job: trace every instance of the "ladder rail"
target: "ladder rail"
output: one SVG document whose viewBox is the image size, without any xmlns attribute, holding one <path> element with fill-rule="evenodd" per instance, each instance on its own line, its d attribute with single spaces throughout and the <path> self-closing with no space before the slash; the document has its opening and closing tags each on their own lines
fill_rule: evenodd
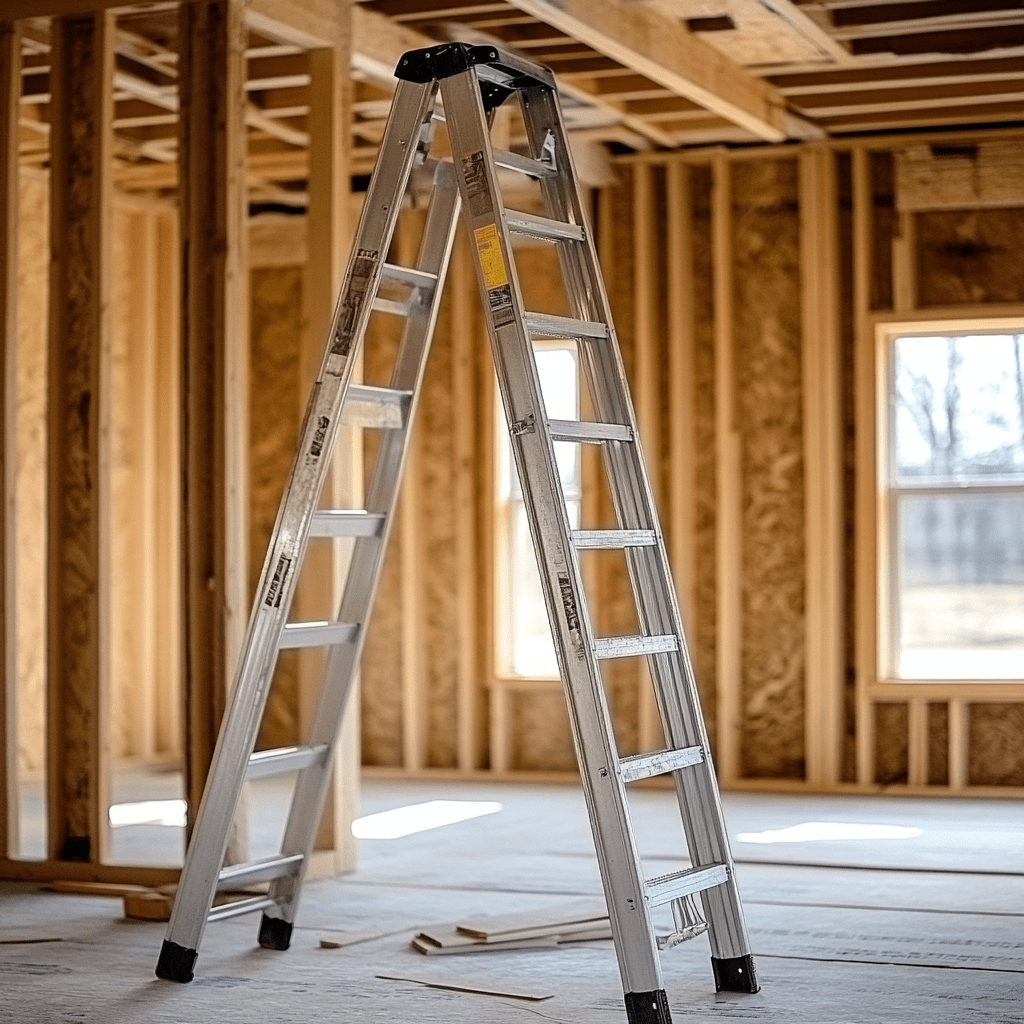
<svg viewBox="0 0 1024 1024">
<path fill-rule="evenodd" d="M 696 685 L 603 279 L 549 70 L 495 47 L 451 43 L 409 52 L 398 65 L 398 85 L 316 382 L 305 413 L 297 452 L 285 489 L 156 974 L 188 982 L 206 922 L 262 909 L 259 943 L 266 948 L 287 949 L 329 785 L 343 716 L 350 699 L 380 576 L 461 206 L 476 257 L 474 266 L 562 680 L 631 1024 L 670 1024 L 651 910 L 671 902 L 678 931 L 668 946 L 703 929 L 690 897 L 700 892 L 708 919 L 717 989 L 758 991 Z M 252 754 L 278 651 L 316 643 L 329 651 L 305 746 Z M 227 835 L 245 780 L 295 770 L 297 779 L 279 856 L 222 870 Z M 628 809 L 626 783 L 671 773 L 692 868 L 645 880 Z M 600 662 L 618 657 L 645 657 L 669 748 L 622 758 L 618 754 Z M 335 622 L 290 624 L 287 619 L 309 537 L 350 537 L 353 545 Z M 600 444 L 616 521 L 614 529 L 576 529 L 570 521 L 553 441 Z M 595 637 L 578 551 L 622 549 L 640 628 L 638 636 Z M 339 422 L 382 431 L 362 510 L 317 510 Z M 548 337 L 574 338 L 596 417 L 593 421 L 548 419 L 533 341 Z M 511 242 L 512 231 L 553 242 L 570 307 L 570 317 L 526 311 Z M 415 163 L 435 169 L 434 188 L 414 269 L 385 262 Z M 352 383 L 353 370 L 373 310 L 406 318 L 388 389 Z M 523 111 L 530 156 L 493 150 L 490 113 L 514 94 Z M 510 168 L 539 182 L 546 216 L 508 210 L 502 199 L 497 167 Z M 269 893 L 211 909 L 214 892 L 242 881 L 269 881 Z M 448 124 L 452 163 L 427 158 L 435 120 Z"/>
<path fill-rule="evenodd" d="M 238 760 L 237 751 L 252 752 L 268 696 L 272 666 L 290 607 L 310 525 L 330 463 L 322 454 L 331 450 L 344 394 L 351 380 L 356 353 L 370 315 L 373 295 L 378 287 L 387 247 L 393 234 L 399 210 L 396 202 L 380 200 L 404 193 L 417 153 L 417 143 L 432 106 L 436 88 L 401 82 L 385 132 L 385 142 L 404 158 L 371 182 L 349 264 L 335 311 L 321 367 L 306 409 L 296 454 L 278 513 L 239 658 L 172 911 L 157 973 L 175 979 L 191 975 L 227 846 L 228 831 L 241 796 L 248 760 Z M 418 125 L 416 138 L 401 137 L 409 123 Z"/>
<path fill-rule="evenodd" d="M 549 619 L 559 641 L 555 645 L 567 698 L 571 725 L 591 820 L 600 823 L 601 841 L 596 844 L 622 977 L 629 992 L 648 992 L 663 989 L 661 969 L 654 940 L 650 908 L 642 897 L 644 883 L 639 871 L 639 856 L 628 820 L 624 790 L 616 769 L 617 755 L 611 742 L 613 732 L 593 647 L 594 637 L 582 593 L 581 578 L 547 422 L 530 338 L 524 326 L 525 310 L 513 259 L 509 233 L 498 210 L 501 195 L 492 160 L 489 133 L 477 98 L 475 77 L 466 72 L 440 81 L 454 153 L 466 155 L 457 169 L 469 230 L 477 242 L 481 258 L 474 262 L 481 293 L 485 298 L 485 313 L 516 464 L 530 523 Z M 635 893 L 618 902 L 610 894 Z M 467 112 L 464 121 L 452 116 L 455 110 Z"/>
<path fill-rule="evenodd" d="M 524 116 L 532 155 L 539 156 L 553 134 L 556 149 L 565 164 L 560 175 L 539 181 L 548 216 L 582 225 L 585 237 L 578 246 L 557 242 L 557 252 L 575 317 L 608 324 L 609 344 L 582 338 L 579 344 L 582 364 L 598 420 L 626 423 L 634 432 L 633 443 L 612 442 L 603 446 L 607 478 L 619 527 L 625 530 L 647 529 L 658 522 L 656 503 L 644 468 L 642 445 L 615 334 L 610 307 L 586 210 L 581 205 L 571 157 L 555 98 L 546 90 L 534 87 L 524 95 Z M 647 657 L 668 748 L 702 747 L 707 754 L 703 763 L 685 771 L 672 772 L 687 845 L 694 866 L 726 863 L 732 879 L 733 865 L 704 722 L 698 713 L 699 697 L 674 587 L 663 583 L 672 577 L 662 533 L 657 529 L 655 546 L 625 549 L 625 559 L 636 600 L 640 630 L 651 635 L 674 633 L 679 637 L 679 656 L 660 654 Z M 714 957 L 728 959 L 749 955 L 750 951 L 735 883 L 702 892 Z"/>
<path fill-rule="evenodd" d="M 366 506 L 370 512 L 394 510 L 408 452 L 408 437 L 414 425 L 423 376 L 440 305 L 438 299 L 447 275 L 461 203 L 451 164 L 439 164 L 436 171 L 436 188 L 429 210 L 417 260 L 417 269 L 431 274 L 435 280 L 431 302 L 421 302 L 407 319 L 393 373 L 391 386 L 413 392 L 404 430 L 387 432 L 382 439 L 367 492 Z M 384 555 L 394 524 L 394 515 L 389 513 L 377 535 L 356 540 L 337 617 L 344 622 L 349 616 L 362 615 L 363 628 L 353 644 L 331 648 L 307 738 L 307 745 L 331 744 L 338 735 L 365 640 L 369 618 L 382 573 Z M 263 915 L 293 924 L 300 891 L 316 837 L 308 822 L 319 820 L 328 789 L 333 764 L 328 760 L 303 772 L 297 782 L 282 841 L 282 854 L 303 854 L 302 865 L 295 877 L 276 879 L 270 890 L 274 903 Z"/>
</svg>

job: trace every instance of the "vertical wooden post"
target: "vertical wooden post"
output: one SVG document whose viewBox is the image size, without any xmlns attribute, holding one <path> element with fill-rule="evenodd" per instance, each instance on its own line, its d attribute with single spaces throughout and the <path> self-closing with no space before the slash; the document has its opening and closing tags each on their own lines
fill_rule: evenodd
<svg viewBox="0 0 1024 1024">
<path fill-rule="evenodd" d="M 948 786 L 953 792 L 966 790 L 969 780 L 968 766 L 969 762 L 969 712 L 970 706 L 967 700 L 955 697 L 948 702 Z"/>
<path fill-rule="evenodd" d="M 840 776 L 844 669 L 842 555 L 843 548 L 842 457 L 837 247 L 838 217 L 834 158 L 829 148 L 806 148 L 800 158 L 800 184 L 803 405 L 806 544 L 805 737 L 806 780 L 819 787 L 837 784 Z"/>
<path fill-rule="evenodd" d="M 869 321 L 871 268 L 871 188 L 868 153 L 862 146 L 852 149 L 852 202 L 855 407 L 857 472 L 855 502 L 856 513 L 855 556 L 857 586 L 855 610 L 856 662 L 856 749 L 857 781 L 862 785 L 872 784 L 875 776 L 875 716 L 869 688 L 877 679 L 877 593 L 879 568 L 876 563 L 877 547 L 877 512 L 875 368 L 876 346 Z"/>
<path fill-rule="evenodd" d="M 671 529 L 669 538 L 671 562 L 683 618 L 691 645 L 695 642 L 696 610 L 696 435 L 695 409 L 696 383 L 694 320 L 693 244 L 689 166 L 679 161 L 668 164 L 666 172 L 668 229 L 667 262 L 668 351 L 670 492 L 668 504 Z"/>
<path fill-rule="evenodd" d="M 464 247 L 459 247 L 453 252 L 449 279 L 452 283 L 450 313 L 452 353 L 451 362 L 451 387 L 453 398 L 453 415 L 457 418 L 453 441 L 454 470 L 453 485 L 455 511 L 456 607 L 457 621 L 464 625 L 457 632 L 456 666 L 457 727 L 457 763 L 460 771 L 470 772 L 479 767 L 481 756 L 479 738 L 481 729 L 480 668 L 478 659 L 480 622 L 479 613 L 479 553 L 476 541 L 476 477 L 471 467 L 479 467 L 479 413 L 475 383 L 476 345 L 474 311 L 470 291 L 460 283 L 471 278 Z"/>
<path fill-rule="evenodd" d="M 652 165 L 644 162 L 633 165 L 633 205 L 634 379 L 634 400 L 645 462 L 653 494 L 660 507 L 660 398 L 658 364 L 657 268 L 654 225 L 655 199 Z M 637 729 L 638 749 L 642 751 L 657 749 L 664 743 L 647 658 L 637 659 L 638 717 Z"/>
<path fill-rule="evenodd" d="M 915 698 L 908 701 L 908 786 L 926 786 L 928 782 L 929 754 L 929 704 L 925 698 Z"/>
<path fill-rule="evenodd" d="M 712 216 L 715 376 L 716 500 L 716 657 L 718 766 L 723 786 L 741 776 L 742 706 L 742 539 L 741 520 L 742 484 L 741 445 L 735 422 L 735 363 L 733 326 L 731 169 L 726 157 L 718 157 L 713 161 Z"/>
<path fill-rule="evenodd" d="M 334 31 L 335 45 L 309 52 L 310 85 L 308 206 L 307 211 L 307 261 L 303 283 L 304 323 L 301 378 L 303 395 L 307 395 L 319 371 L 332 314 L 343 275 L 349 240 L 348 128 L 350 115 L 350 24 L 347 5 L 343 7 Z M 335 776 L 321 819 L 314 857 L 324 861 L 310 866 L 317 875 L 355 868 L 356 848 L 350 825 L 358 814 L 359 738 L 358 691 L 353 692 L 341 731 Z M 335 446 L 335 460 L 326 490 L 331 507 L 358 507 L 361 433 L 355 428 L 346 435 L 344 426 Z M 297 597 L 298 618 L 314 618 L 301 610 L 306 602 L 317 608 L 336 608 L 340 599 L 340 572 L 333 571 L 341 556 L 335 550 L 327 561 L 308 560 Z M 303 651 L 299 663 L 299 725 L 304 734 L 314 713 L 325 661 L 320 651 Z"/>
<path fill-rule="evenodd" d="M 186 790 L 191 820 L 198 808 L 235 666 L 249 608 L 245 550 L 246 514 L 248 304 L 246 226 L 244 54 L 245 44 L 242 0 L 203 0 L 181 5 L 179 16 L 180 150 L 180 205 L 182 250 L 183 550 L 186 723 Z"/>
<path fill-rule="evenodd" d="M 182 505 L 180 408 L 181 404 L 180 303 L 177 254 L 179 250 L 177 215 L 168 215 L 157 218 L 155 259 L 159 265 L 169 269 L 157 276 L 156 356 L 155 385 L 157 389 L 156 447 L 158 464 L 155 499 L 156 515 L 157 575 L 162 582 L 160 598 L 160 622 L 156 633 L 157 717 L 156 743 L 158 751 L 179 753 L 184 749 L 183 730 L 184 710 L 182 696 L 183 662 L 182 624 L 182 539 L 179 524 Z"/>
<path fill-rule="evenodd" d="M 19 108 L 21 92 L 21 36 L 14 22 L 0 22 L 0 357 L 3 361 L 0 382 L 0 561 L 0 670 L 3 676 L 0 698 L 0 771 L 4 777 L 0 787 L 0 858 L 17 856 L 20 847 L 18 823 L 16 604 L 14 590 L 16 575 L 16 547 L 14 543 L 14 475 L 16 460 L 15 404 L 17 337 L 16 298 L 18 274 L 18 198 Z"/>
<path fill-rule="evenodd" d="M 107 444 L 109 316 L 114 20 L 107 12 L 93 16 L 58 18 L 52 22 L 51 83 L 51 253 L 48 441 L 48 690 L 49 842 L 52 859 L 101 863 L 108 840 L 108 771 L 105 737 L 109 683 L 108 558 Z"/>
</svg>

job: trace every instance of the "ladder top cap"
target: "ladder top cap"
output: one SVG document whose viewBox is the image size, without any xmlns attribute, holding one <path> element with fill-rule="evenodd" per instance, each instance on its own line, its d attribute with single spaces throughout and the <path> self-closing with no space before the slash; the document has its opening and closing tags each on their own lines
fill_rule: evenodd
<svg viewBox="0 0 1024 1024">
<path fill-rule="evenodd" d="M 546 67 L 531 62 L 498 47 L 487 45 L 470 45 L 459 41 L 408 51 L 400 58 L 395 74 L 397 78 L 420 84 L 451 77 L 479 66 L 490 67 L 508 80 L 502 84 L 511 90 L 539 85 L 555 88 L 553 73 Z"/>
</svg>

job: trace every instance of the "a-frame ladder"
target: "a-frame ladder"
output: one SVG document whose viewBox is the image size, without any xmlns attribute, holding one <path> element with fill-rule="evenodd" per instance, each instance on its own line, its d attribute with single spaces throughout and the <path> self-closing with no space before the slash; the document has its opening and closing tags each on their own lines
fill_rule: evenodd
<svg viewBox="0 0 1024 1024">
<path fill-rule="evenodd" d="M 631 1024 L 664 1024 L 671 1021 L 652 918 L 653 907 L 671 902 L 678 931 L 663 946 L 705 929 L 693 899 L 700 894 L 718 990 L 758 991 L 705 730 L 666 554 L 596 254 L 572 165 L 553 78 L 548 70 L 494 47 L 451 43 L 407 53 L 395 73 L 400 80 L 325 352 L 266 559 L 240 662 L 157 969 L 159 977 L 190 981 L 206 921 L 261 909 L 260 945 L 286 949 L 328 782 L 337 735 L 369 620 L 460 204 L 477 256 L 475 263 L 512 448 L 530 524 L 596 847 Z M 279 649 L 328 645 L 327 667 L 309 736 L 303 747 L 252 754 Z M 280 855 L 257 863 L 222 868 L 230 825 L 245 779 L 299 771 Z M 626 784 L 667 773 L 673 777 L 691 868 L 657 878 L 645 878 L 630 822 Z M 647 658 L 666 743 L 664 750 L 622 758 L 617 753 L 601 673 L 604 659 Z M 339 418 L 367 405 L 380 408 L 383 433 L 362 511 L 316 511 Z M 286 619 L 309 536 L 352 536 L 355 545 L 337 620 L 327 624 L 290 624 Z M 580 566 L 581 550 L 621 549 L 631 582 L 639 632 L 629 637 L 595 637 Z M 599 445 L 616 522 L 613 529 L 577 530 L 570 521 L 553 447 L 555 441 Z M 536 366 L 535 342 L 553 338 L 573 340 L 589 391 L 592 419 L 549 419 Z M 570 317 L 530 312 L 524 305 L 510 239 L 517 233 L 547 240 L 557 248 Z M 351 383 L 353 368 L 374 307 L 407 317 L 390 388 L 372 389 Z M 410 177 L 417 163 L 434 169 L 434 186 L 417 265 L 400 269 L 384 262 Z M 489 133 L 493 111 L 513 96 L 519 103 L 529 145 L 526 155 L 494 149 Z M 498 168 L 539 181 L 545 216 L 505 209 Z M 268 894 L 211 909 L 217 890 L 269 881 Z M 446 121 L 452 158 L 436 164 L 428 157 L 433 119 Z M 408 296 L 400 303 L 379 295 L 384 281 L 406 288 Z"/>
</svg>

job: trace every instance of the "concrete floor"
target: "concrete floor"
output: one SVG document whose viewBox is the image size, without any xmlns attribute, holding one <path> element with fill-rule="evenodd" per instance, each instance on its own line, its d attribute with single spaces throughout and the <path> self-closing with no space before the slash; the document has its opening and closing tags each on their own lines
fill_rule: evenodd
<svg viewBox="0 0 1024 1024">
<path fill-rule="evenodd" d="M 264 951 L 255 945 L 256 919 L 242 918 L 208 926 L 193 983 L 181 986 L 152 976 L 166 925 L 125 920 L 119 899 L 40 893 L 35 886 L 0 882 L 0 1020 L 3 1024 L 85 1022 L 100 1024 L 302 1022 L 441 1024 L 544 1021 L 625 1024 L 615 953 L 610 941 L 546 950 L 478 953 L 455 957 L 425 957 L 409 947 L 416 927 L 484 914 L 548 906 L 569 896 L 601 891 L 580 791 L 568 786 L 377 782 L 364 785 L 363 814 L 434 799 L 499 801 L 502 811 L 394 840 L 360 840 L 361 864 L 354 875 L 307 884 L 289 951 Z M 762 991 L 752 996 L 714 993 L 706 936 L 661 955 L 674 1021 L 760 1021 L 773 1024 L 889 1024 L 1024 1021 L 1024 809 L 1019 802 L 725 794 L 724 802 Z M 631 809 L 649 875 L 679 868 L 678 827 L 670 793 L 644 790 L 634 795 Z M 416 980 L 477 985 L 544 998 L 532 1001 L 427 987 Z M 321 949 L 320 938 L 364 931 L 379 937 L 339 949 Z M 178 841 L 175 829 L 145 826 L 173 852 Z M 771 835 L 809 822 L 830 825 Z"/>
</svg>

